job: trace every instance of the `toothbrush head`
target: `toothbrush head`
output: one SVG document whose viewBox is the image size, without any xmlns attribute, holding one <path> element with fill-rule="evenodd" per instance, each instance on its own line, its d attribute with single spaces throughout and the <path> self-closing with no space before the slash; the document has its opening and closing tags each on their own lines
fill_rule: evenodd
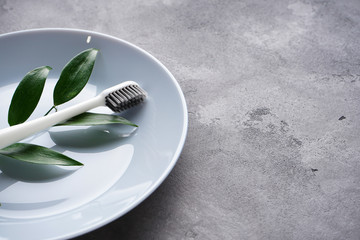
<svg viewBox="0 0 360 240">
<path fill-rule="evenodd" d="M 116 89 L 116 90 L 112 88 L 111 90 L 113 90 L 105 96 L 105 105 L 115 112 L 121 112 L 134 106 L 144 101 L 147 95 L 147 94 L 137 83 L 132 81 L 128 81 L 120 85 L 117 85 L 120 87 Z"/>
</svg>

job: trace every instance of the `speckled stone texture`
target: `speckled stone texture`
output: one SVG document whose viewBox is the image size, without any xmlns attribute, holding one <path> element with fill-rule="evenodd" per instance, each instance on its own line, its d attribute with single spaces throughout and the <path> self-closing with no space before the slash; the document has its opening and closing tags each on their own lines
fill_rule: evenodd
<svg viewBox="0 0 360 240">
<path fill-rule="evenodd" d="M 189 128 L 187 141 L 177 165 L 163 184 L 143 203 L 121 218 L 97 230 L 77 238 L 77 240 L 98 239 L 317 239 L 360 239 L 360 24 L 360 0 L 339 1 L 335 0 L 279 0 L 247 1 L 221 0 L 206 1 L 152 0 L 148 1 L 60 0 L 52 1 L 0 0 L 0 33 L 40 27 L 61 27 L 86 29 L 112 35 L 134 43 L 152 54 L 167 66 L 180 83 L 187 101 L 189 113 Z"/>
</svg>

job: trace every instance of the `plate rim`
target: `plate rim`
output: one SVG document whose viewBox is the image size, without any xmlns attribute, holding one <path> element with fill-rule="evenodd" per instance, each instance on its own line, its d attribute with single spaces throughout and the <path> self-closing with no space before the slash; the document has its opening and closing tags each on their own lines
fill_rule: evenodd
<svg viewBox="0 0 360 240">
<path fill-rule="evenodd" d="M 179 142 L 172 158 L 167 167 L 157 180 L 137 199 L 125 209 L 116 212 L 108 217 L 104 218 L 95 224 L 95 223 L 71 232 L 65 233 L 61 236 L 56 236 L 56 238 L 73 238 L 90 232 L 100 228 L 113 221 L 123 216 L 135 208 L 152 194 L 164 181 L 168 176 L 176 164 L 184 147 L 188 131 L 188 110 L 184 94 L 177 80 L 164 64 L 161 62 L 151 54 L 140 47 L 124 39 L 107 34 L 91 30 L 76 28 L 29 28 L 31 29 L 19 30 L 0 34 L 0 39 L 6 37 L 10 37 L 23 34 L 36 34 L 37 32 L 60 33 L 68 34 L 68 33 L 96 35 L 105 39 L 110 39 L 127 45 L 139 51 L 148 57 L 162 68 L 170 78 L 176 89 L 179 94 L 184 118 L 183 119 L 183 123 L 181 135 Z M 42 219 L 51 218 L 52 216 L 41 218 Z M 37 217 L 32 220 L 38 219 Z"/>
</svg>

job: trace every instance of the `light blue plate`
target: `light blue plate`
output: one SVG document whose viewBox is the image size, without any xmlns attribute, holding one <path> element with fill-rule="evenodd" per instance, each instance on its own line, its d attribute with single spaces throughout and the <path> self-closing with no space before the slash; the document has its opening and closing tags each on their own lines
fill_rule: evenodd
<svg viewBox="0 0 360 240">
<path fill-rule="evenodd" d="M 0 239 L 54 239 L 75 237 L 100 227 L 127 213 L 145 199 L 162 183 L 174 166 L 182 150 L 186 137 L 188 117 L 186 103 L 182 92 L 174 77 L 159 61 L 143 50 L 127 42 L 104 34 L 74 29 L 35 29 L 0 35 L 0 128 L 7 127 L 7 113 L 12 95 L 17 85 L 27 72 L 39 66 L 48 65 L 53 68 L 48 78 L 43 95 L 37 109 L 31 118 L 35 118 L 44 114 L 52 106 L 52 90 L 64 65 L 76 54 L 88 48 L 96 48 L 100 50 L 93 72 L 88 84 L 81 94 L 61 108 L 89 99 L 109 87 L 128 80 L 135 81 L 148 92 L 149 97 L 143 104 L 123 113 L 124 117 L 139 125 L 138 129 L 120 125 L 95 127 L 55 127 L 24 140 L 24 141 L 45 146 L 61 152 L 83 163 L 84 167 L 79 169 L 29 164 L 0 157 Z M 105 108 L 96 108 L 97 112 L 112 112 Z"/>
</svg>

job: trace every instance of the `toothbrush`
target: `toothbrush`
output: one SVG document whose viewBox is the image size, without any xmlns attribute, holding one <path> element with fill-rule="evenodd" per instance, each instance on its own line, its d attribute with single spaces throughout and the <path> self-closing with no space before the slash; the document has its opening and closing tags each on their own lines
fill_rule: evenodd
<svg viewBox="0 0 360 240">
<path fill-rule="evenodd" d="M 0 130 L 0 149 L 8 146 L 34 134 L 38 132 L 46 129 L 52 126 L 96 107 L 102 106 L 106 106 L 115 112 L 120 112 L 141 103 L 147 97 L 147 93 L 134 81 L 127 81 L 102 91 L 98 96 L 83 102 L 46 116 L 41 117 L 36 119 L 6 128 Z"/>
</svg>

